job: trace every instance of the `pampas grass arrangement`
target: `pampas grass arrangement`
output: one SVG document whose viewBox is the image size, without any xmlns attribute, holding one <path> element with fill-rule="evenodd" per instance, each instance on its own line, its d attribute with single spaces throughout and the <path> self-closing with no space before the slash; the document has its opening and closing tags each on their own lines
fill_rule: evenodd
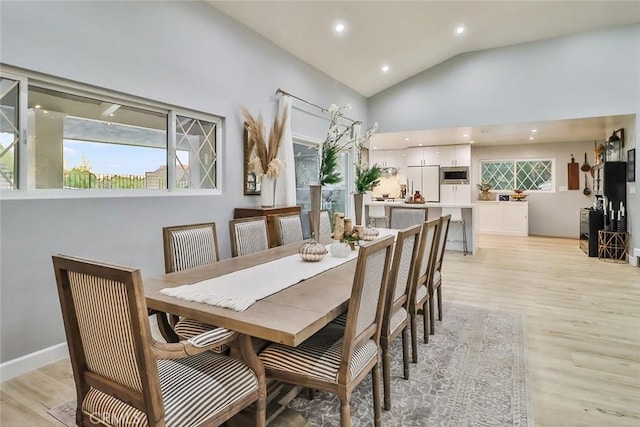
<svg viewBox="0 0 640 427">
<path fill-rule="evenodd" d="M 280 146 L 287 117 L 286 111 L 281 117 L 277 113 L 274 119 L 273 125 L 270 130 L 268 141 L 265 138 L 266 135 L 265 128 L 261 114 L 255 119 L 248 110 L 243 107 L 242 111 L 249 133 L 249 142 L 252 149 L 249 164 L 250 169 L 258 176 L 266 175 L 271 178 L 275 178 L 281 173 L 285 166 L 284 162 L 276 157 Z"/>
</svg>

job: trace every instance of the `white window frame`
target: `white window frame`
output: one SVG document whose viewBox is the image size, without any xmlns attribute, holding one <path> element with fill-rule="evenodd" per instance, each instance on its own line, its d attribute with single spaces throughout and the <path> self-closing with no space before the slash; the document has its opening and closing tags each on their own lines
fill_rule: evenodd
<svg viewBox="0 0 640 427">
<path fill-rule="evenodd" d="M 5 78 L 19 81 L 19 116 L 20 136 L 18 158 L 18 188 L 9 190 L 0 190 L 0 199 L 5 200 L 38 199 L 58 199 L 132 197 L 203 196 L 222 195 L 224 158 L 222 126 L 223 128 L 223 118 L 217 115 L 188 109 L 88 85 L 50 76 L 27 70 L 17 69 L 3 64 L 0 75 Z M 27 140 L 27 120 L 28 90 L 29 86 L 110 102 L 124 104 L 131 107 L 166 115 L 167 121 L 167 189 L 81 189 L 77 190 L 61 189 L 36 189 L 29 178 L 29 166 Z M 215 140 L 216 160 L 216 189 L 175 189 L 175 149 L 176 139 L 175 115 L 186 116 L 215 123 L 216 127 Z"/>
<path fill-rule="evenodd" d="M 522 162 L 551 161 L 551 190 L 522 190 L 528 193 L 534 193 L 547 194 L 556 192 L 556 177 L 557 173 L 556 166 L 556 158 L 505 158 L 503 159 L 481 159 L 478 163 L 478 183 L 482 183 L 482 163 L 505 162 L 509 162 L 513 163 L 514 172 L 514 190 L 517 179 L 516 162 Z M 489 191 L 495 193 L 512 193 L 513 189 L 509 190 L 501 190 L 493 189 Z"/>
</svg>

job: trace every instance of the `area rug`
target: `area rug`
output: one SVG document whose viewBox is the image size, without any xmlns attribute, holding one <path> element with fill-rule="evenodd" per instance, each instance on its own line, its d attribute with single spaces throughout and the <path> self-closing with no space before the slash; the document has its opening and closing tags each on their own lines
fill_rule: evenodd
<svg viewBox="0 0 640 427">
<path fill-rule="evenodd" d="M 403 380 L 401 341 L 397 338 L 392 346 L 391 383 L 392 407 L 390 411 L 382 411 L 382 425 L 386 427 L 399 426 L 534 426 L 527 365 L 524 316 L 520 314 L 455 304 L 444 304 L 443 322 L 435 321 L 435 335 L 431 335 L 428 344 L 423 344 L 421 331 L 419 335 L 419 359 L 417 364 L 410 363 L 410 380 Z M 340 401 L 335 395 L 320 393 L 311 401 L 298 396 L 288 406 L 302 413 L 312 426 L 340 426 Z M 370 375 L 351 396 L 351 426 L 373 426 L 373 410 Z"/>
<path fill-rule="evenodd" d="M 410 380 L 403 380 L 401 341 L 397 338 L 392 346 L 391 383 L 392 410 L 382 412 L 382 425 L 386 427 L 461 426 L 533 426 L 531 380 L 528 376 L 524 315 L 518 313 L 490 310 L 469 306 L 444 303 L 444 321 L 436 321 L 436 334 L 430 336 L 428 345 L 422 343 L 422 332 L 419 333 L 419 362 L 410 364 Z M 307 419 L 310 426 L 340 426 L 339 401 L 336 396 L 326 393 L 317 393 L 312 401 L 299 397 L 290 402 L 289 408 L 298 411 Z M 370 375 L 355 391 L 351 399 L 351 426 L 373 426 L 373 410 Z M 75 426 L 75 402 L 69 402 L 48 412 L 67 426 Z"/>
</svg>

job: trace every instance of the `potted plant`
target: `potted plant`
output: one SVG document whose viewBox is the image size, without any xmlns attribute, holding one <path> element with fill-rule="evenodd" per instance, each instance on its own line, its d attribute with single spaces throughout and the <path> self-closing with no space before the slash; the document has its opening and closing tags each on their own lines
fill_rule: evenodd
<svg viewBox="0 0 640 427">
<path fill-rule="evenodd" d="M 480 200 L 485 201 L 489 201 L 490 199 L 490 195 L 489 191 L 492 189 L 492 185 L 488 182 L 482 181 L 481 183 L 477 184 L 477 188 L 479 189 L 481 193 L 480 196 Z"/>
<path fill-rule="evenodd" d="M 362 217 L 363 199 L 364 193 L 370 191 L 379 184 L 382 173 L 382 169 L 376 164 L 370 166 L 362 161 L 362 151 L 364 146 L 371 138 L 377 129 L 378 124 L 377 122 L 361 136 L 356 137 L 354 143 L 357 155 L 357 161 L 355 167 L 355 188 L 354 199 L 355 225 L 361 225 Z"/>
</svg>

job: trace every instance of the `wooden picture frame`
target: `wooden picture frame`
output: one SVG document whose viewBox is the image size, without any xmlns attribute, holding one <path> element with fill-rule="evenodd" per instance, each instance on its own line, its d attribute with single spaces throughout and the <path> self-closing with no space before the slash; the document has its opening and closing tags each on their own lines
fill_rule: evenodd
<svg viewBox="0 0 640 427">
<path fill-rule="evenodd" d="M 635 182 L 635 148 L 627 151 L 627 182 Z"/>
<path fill-rule="evenodd" d="M 244 163 L 243 172 L 243 181 L 244 195 L 261 195 L 261 178 L 249 169 L 249 163 L 253 147 L 253 142 L 249 136 L 249 129 L 245 121 L 243 128 Z"/>
</svg>

